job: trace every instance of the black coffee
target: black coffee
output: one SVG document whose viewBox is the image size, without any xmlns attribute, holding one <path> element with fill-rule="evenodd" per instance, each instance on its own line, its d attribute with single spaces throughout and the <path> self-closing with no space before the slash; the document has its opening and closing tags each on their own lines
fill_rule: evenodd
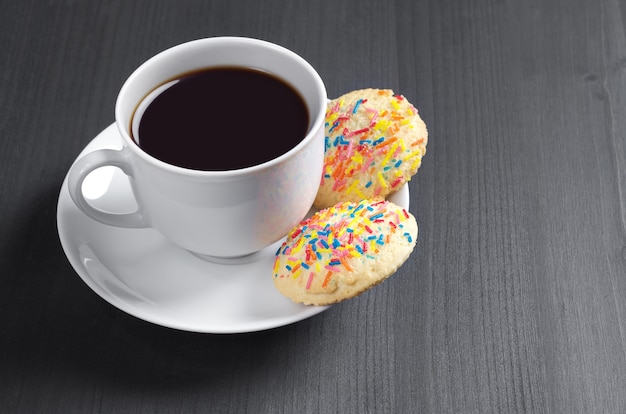
<svg viewBox="0 0 626 414">
<path fill-rule="evenodd" d="M 219 67 L 191 73 L 183 76 L 173 85 L 157 96 L 148 106 L 141 118 L 137 137 L 133 137 L 143 150 L 154 157 L 170 164 L 196 170 L 218 171 L 238 169 L 257 165 L 275 158 L 287 152 L 298 144 L 306 135 L 309 123 L 308 110 L 302 97 L 290 85 L 270 74 L 258 70 L 235 67 Z"/>
</svg>

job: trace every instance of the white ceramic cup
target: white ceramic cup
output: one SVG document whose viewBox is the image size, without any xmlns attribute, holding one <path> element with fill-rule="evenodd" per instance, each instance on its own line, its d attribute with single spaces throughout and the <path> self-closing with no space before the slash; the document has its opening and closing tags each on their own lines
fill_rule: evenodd
<svg viewBox="0 0 626 414">
<path fill-rule="evenodd" d="M 71 198 L 84 213 L 102 223 L 114 226 L 140 228 L 153 227 L 173 243 L 194 253 L 217 257 L 238 257 L 256 252 L 278 241 L 306 216 L 314 200 L 322 173 L 324 150 L 323 127 L 327 98 L 323 81 L 311 65 L 298 55 L 282 47 L 260 40 L 236 37 L 216 37 L 191 41 L 168 49 L 151 58 L 134 71 L 122 87 L 117 99 L 115 111 L 116 122 L 123 145 L 121 150 L 100 149 L 87 154 L 75 162 L 69 172 L 68 181 Z M 217 66 L 235 66 L 258 69 L 268 72 L 287 82 L 301 94 L 308 108 L 310 121 L 307 135 L 290 151 L 272 160 L 255 166 L 230 171 L 203 171 L 186 169 L 163 162 L 146 153 L 133 140 L 130 131 L 133 112 L 148 94 L 163 83 L 191 71 Z M 94 170 L 105 166 L 118 166 L 128 177 L 139 208 L 133 213 L 118 214 L 102 211 L 91 205 L 85 198 L 82 191 L 83 180 Z M 232 157 L 246 143 L 233 141 Z"/>
</svg>

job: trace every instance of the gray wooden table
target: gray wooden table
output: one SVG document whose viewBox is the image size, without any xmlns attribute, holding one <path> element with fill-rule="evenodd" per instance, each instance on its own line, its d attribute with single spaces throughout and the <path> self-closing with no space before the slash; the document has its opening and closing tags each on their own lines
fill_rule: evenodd
<svg viewBox="0 0 626 414">
<path fill-rule="evenodd" d="M 626 73 L 625 2 L 616 0 L 490 1 L 459 2 L 450 0 L 346 1 L 40 1 L 0 2 L 0 367 L 0 413 L 625 413 L 626 405 Z M 131 71 L 154 53 L 187 40 L 218 35 L 239 35 L 266 39 L 292 49 L 310 61 L 324 78 L 330 98 L 363 87 L 393 88 L 416 105 L 429 127 L 430 139 L 422 167 L 410 184 L 411 210 L 420 224 L 420 237 L 411 259 L 388 281 L 365 294 L 298 323 L 256 333 L 220 335 L 183 332 L 146 322 L 109 305 L 85 285 L 69 264 L 60 245 L 56 225 L 56 209 L 60 186 L 70 165 L 87 143 L 112 122 L 116 93 Z"/>
</svg>

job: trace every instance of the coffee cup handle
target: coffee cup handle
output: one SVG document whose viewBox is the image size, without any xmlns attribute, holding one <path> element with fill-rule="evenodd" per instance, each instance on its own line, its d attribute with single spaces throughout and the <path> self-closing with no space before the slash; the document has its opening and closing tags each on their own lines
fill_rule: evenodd
<svg viewBox="0 0 626 414">
<path fill-rule="evenodd" d="M 107 166 L 112 166 L 120 168 L 127 176 L 132 177 L 132 167 L 127 158 L 125 150 L 100 149 L 85 155 L 77 160 L 71 168 L 68 177 L 68 187 L 71 198 L 79 209 L 84 213 L 93 219 L 101 223 L 118 227 L 135 228 L 145 228 L 150 226 L 149 221 L 142 208 L 139 199 L 134 195 L 138 205 L 138 209 L 135 212 L 122 214 L 110 213 L 94 208 L 85 198 L 82 189 L 83 182 L 90 173 L 99 168 Z"/>
</svg>

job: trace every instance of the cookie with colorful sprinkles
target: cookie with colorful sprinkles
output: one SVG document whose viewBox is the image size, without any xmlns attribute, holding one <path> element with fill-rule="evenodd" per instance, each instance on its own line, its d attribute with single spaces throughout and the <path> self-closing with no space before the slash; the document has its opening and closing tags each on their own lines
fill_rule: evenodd
<svg viewBox="0 0 626 414">
<path fill-rule="evenodd" d="M 425 154 L 428 137 L 427 129 L 416 108 L 404 97 L 386 89 L 364 89 L 351 92 L 329 102 L 327 107 L 325 129 L 325 157 L 323 174 L 320 187 L 314 205 L 319 209 L 328 207 L 342 201 L 358 201 L 363 199 L 384 198 L 395 192 L 415 174 L 420 167 L 422 158 Z"/>
<path fill-rule="evenodd" d="M 413 250 L 416 243 L 418 228 L 415 218 L 407 210 L 388 201 L 380 199 L 355 202 L 346 201 L 319 211 L 292 230 L 276 253 L 273 271 L 273 280 L 278 291 L 295 302 L 310 305 L 327 305 L 351 298 L 382 282 L 397 270 L 406 260 Z"/>
</svg>

